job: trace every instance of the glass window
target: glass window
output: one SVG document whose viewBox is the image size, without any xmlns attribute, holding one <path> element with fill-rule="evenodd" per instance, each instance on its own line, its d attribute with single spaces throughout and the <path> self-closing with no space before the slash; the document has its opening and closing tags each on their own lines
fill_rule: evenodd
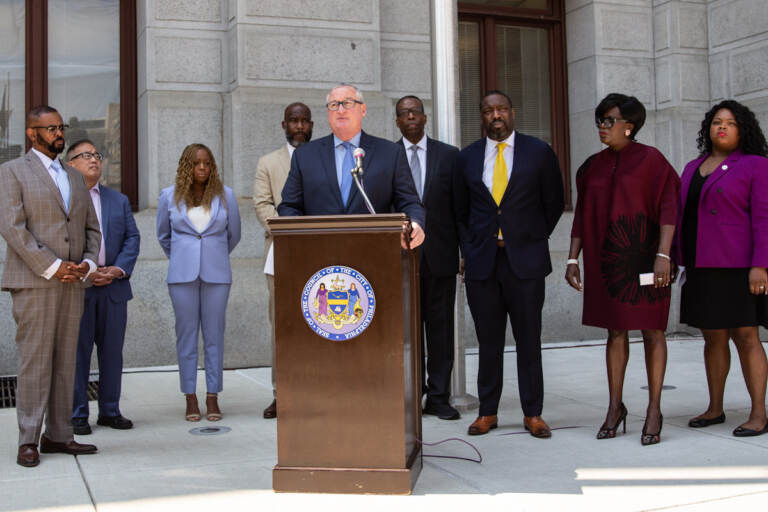
<svg viewBox="0 0 768 512">
<path fill-rule="evenodd" d="M 481 72 L 480 39 L 480 30 L 479 23 L 475 21 L 460 21 L 458 29 L 459 37 L 459 93 L 461 132 L 461 146 L 465 147 L 481 137 L 481 124 L 479 110 L 482 83 Z"/>
<path fill-rule="evenodd" d="M 516 129 L 552 144 L 551 114 L 550 67 L 548 31 L 542 28 L 523 27 L 500 24 L 496 26 L 497 88 L 507 93 L 511 97 L 515 114 L 515 125 Z"/>
<path fill-rule="evenodd" d="M 120 93 L 120 11 L 119 0 L 48 0 L 48 103 L 59 111 L 70 128 L 66 136 L 68 144 L 86 138 L 93 141 L 98 150 L 105 156 L 101 182 L 120 191 L 121 186 Z"/>
<path fill-rule="evenodd" d="M 24 153 L 25 145 L 25 0 L 0 0 L 0 92 L 1 96 L 0 109 L 0 163 L 19 157 Z"/>
</svg>

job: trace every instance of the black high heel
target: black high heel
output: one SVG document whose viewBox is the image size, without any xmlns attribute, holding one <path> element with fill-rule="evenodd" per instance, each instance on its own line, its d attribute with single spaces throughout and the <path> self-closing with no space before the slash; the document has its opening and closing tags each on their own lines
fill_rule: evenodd
<svg viewBox="0 0 768 512">
<path fill-rule="evenodd" d="M 663 415 L 660 414 L 660 423 L 658 432 L 651 434 L 647 434 L 647 417 L 645 423 L 643 427 L 641 438 L 641 445 L 646 446 L 660 443 L 660 434 L 662 429 L 663 423 Z"/>
<path fill-rule="evenodd" d="M 626 408 L 622 401 L 620 408 L 621 412 L 617 422 L 613 427 L 607 427 L 604 423 L 601 427 L 598 432 L 596 437 L 598 440 L 603 439 L 615 438 L 619 425 L 623 423 L 623 433 L 626 433 L 626 420 L 628 412 Z"/>
</svg>

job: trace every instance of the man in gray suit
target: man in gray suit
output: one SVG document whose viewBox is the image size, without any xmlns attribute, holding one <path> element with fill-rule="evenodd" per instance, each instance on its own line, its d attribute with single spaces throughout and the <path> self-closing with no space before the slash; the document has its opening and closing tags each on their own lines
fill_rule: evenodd
<svg viewBox="0 0 768 512">
<path fill-rule="evenodd" d="M 38 442 L 42 453 L 88 454 L 97 452 L 96 446 L 74 442 L 71 423 L 75 362 L 79 324 L 84 302 L 84 280 L 96 267 L 101 237 L 98 220 L 82 175 L 77 171 L 59 161 L 57 157 L 65 148 L 64 132 L 67 127 L 56 110 L 46 105 L 32 108 L 27 118 L 26 134 L 33 147 L 26 155 L 0 165 L 0 233 L 7 243 L 6 261 L 2 277 L 2 290 L 12 293 L 13 315 L 17 325 L 16 340 L 19 358 L 17 397 L 17 413 L 19 432 L 18 465 L 33 467 L 39 463 Z M 44 417 L 46 430 L 40 437 Z"/>
<path fill-rule="evenodd" d="M 272 242 L 272 238 L 265 219 L 278 215 L 276 209 L 281 200 L 282 190 L 289 172 L 291 159 L 294 149 L 311 140 L 313 124 L 310 110 L 305 104 L 297 102 L 286 106 L 282 127 L 285 132 L 287 143 L 278 149 L 262 157 L 258 160 L 254 186 L 254 193 L 253 198 L 257 216 L 265 231 L 265 259 Z M 272 275 L 266 274 L 269 293 L 269 308 L 271 323 L 270 333 L 273 358 L 272 363 L 272 376 L 273 398 L 276 394 L 275 389 L 274 354 L 275 350 L 274 323 L 274 281 Z M 273 418 L 277 417 L 276 399 L 263 411 L 263 418 Z"/>
</svg>

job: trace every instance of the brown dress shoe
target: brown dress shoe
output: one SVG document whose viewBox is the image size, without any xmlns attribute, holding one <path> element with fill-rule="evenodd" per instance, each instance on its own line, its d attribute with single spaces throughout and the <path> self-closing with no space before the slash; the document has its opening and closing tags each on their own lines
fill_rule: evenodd
<svg viewBox="0 0 768 512">
<path fill-rule="evenodd" d="M 552 434 L 550 428 L 541 416 L 526 417 L 524 419 L 524 424 L 525 430 L 529 431 L 533 437 L 542 438 L 550 438 Z"/>
<path fill-rule="evenodd" d="M 39 455 L 36 444 L 25 444 L 18 447 L 17 464 L 18 464 L 24 467 L 36 467 L 39 463 Z"/>
<path fill-rule="evenodd" d="M 496 414 L 491 416 L 479 416 L 470 426 L 468 430 L 468 435 L 481 435 L 486 434 L 492 429 L 496 429 L 498 424 Z"/>
<path fill-rule="evenodd" d="M 79 443 L 73 440 L 66 442 L 56 442 L 52 441 L 46 437 L 42 435 L 40 446 L 40 453 L 62 453 L 74 455 L 79 455 L 92 454 L 97 452 L 97 448 L 95 445 Z"/>
<path fill-rule="evenodd" d="M 263 413 L 263 417 L 266 419 L 270 419 L 278 417 L 277 416 L 276 400 L 273 400 L 273 401 L 268 407 L 264 409 Z"/>
</svg>

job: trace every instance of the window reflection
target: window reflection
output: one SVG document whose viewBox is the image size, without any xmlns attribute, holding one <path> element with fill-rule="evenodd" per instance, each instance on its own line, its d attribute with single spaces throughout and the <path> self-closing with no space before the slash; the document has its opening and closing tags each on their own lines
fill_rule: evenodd
<svg viewBox="0 0 768 512">
<path fill-rule="evenodd" d="M 23 154 L 25 142 L 25 4 L 25 0 L 0 0 L 0 163 L 17 158 Z"/>
<path fill-rule="evenodd" d="M 71 125 L 66 137 L 68 144 L 84 138 L 90 139 L 105 156 L 101 182 L 119 191 L 121 180 L 119 33 L 119 0 L 48 0 L 48 46 L 49 104 L 60 112 L 65 122 Z"/>
</svg>

